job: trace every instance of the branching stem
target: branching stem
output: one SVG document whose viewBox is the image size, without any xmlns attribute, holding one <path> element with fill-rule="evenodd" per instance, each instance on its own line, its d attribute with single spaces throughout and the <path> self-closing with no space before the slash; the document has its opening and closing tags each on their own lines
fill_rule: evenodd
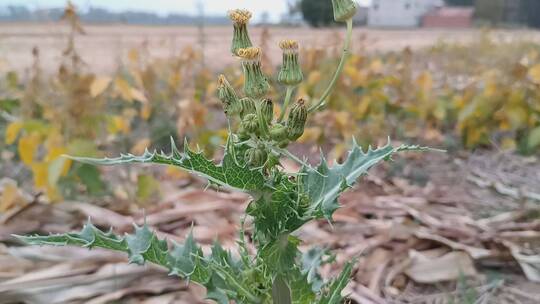
<svg viewBox="0 0 540 304">
<path fill-rule="evenodd" d="M 294 87 L 292 86 L 287 86 L 286 93 L 283 105 L 281 111 L 278 121 L 278 122 L 282 122 L 283 120 L 288 107 L 289 106 L 293 91 L 294 91 Z"/>
<path fill-rule="evenodd" d="M 347 27 L 347 31 L 342 54 L 340 61 L 332 79 L 331 80 L 328 86 L 320 98 L 317 104 L 311 106 L 308 110 L 309 113 L 311 113 L 319 110 L 326 105 L 326 100 L 332 91 L 333 88 L 343 69 L 348 57 L 350 53 L 350 43 L 352 35 L 352 27 L 353 29 L 352 18 L 346 21 Z"/>
</svg>

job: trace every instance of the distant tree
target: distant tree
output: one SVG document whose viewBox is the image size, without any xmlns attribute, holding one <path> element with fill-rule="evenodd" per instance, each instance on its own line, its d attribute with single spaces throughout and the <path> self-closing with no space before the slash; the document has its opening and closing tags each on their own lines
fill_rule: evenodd
<svg viewBox="0 0 540 304">
<path fill-rule="evenodd" d="M 527 24 L 527 25 L 531 27 L 540 28 L 540 1 L 536 0 L 525 0 L 524 11 L 525 16 L 526 14 Z"/>
<path fill-rule="evenodd" d="M 296 14 L 301 13 L 301 0 L 287 0 L 287 14 L 288 12 L 289 16 L 293 16 Z"/>
<path fill-rule="evenodd" d="M 504 0 L 475 0 L 475 10 L 476 18 L 484 22 L 487 22 L 492 25 L 498 25 L 504 22 Z"/>
<path fill-rule="evenodd" d="M 446 4 L 450 6 L 474 6 L 474 0 L 445 0 Z"/>
<path fill-rule="evenodd" d="M 315 27 L 325 26 L 333 23 L 333 15 L 332 4 L 330 0 L 301 0 L 300 7 L 304 20 L 311 25 Z"/>
</svg>

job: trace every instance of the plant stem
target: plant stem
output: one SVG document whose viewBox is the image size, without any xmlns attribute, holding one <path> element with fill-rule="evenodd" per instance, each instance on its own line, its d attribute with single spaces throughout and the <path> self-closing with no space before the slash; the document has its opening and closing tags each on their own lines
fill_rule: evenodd
<svg viewBox="0 0 540 304">
<path fill-rule="evenodd" d="M 266 137 L 268 137 L 269 132 L 268 127 L 268 122 L 266 122 L 263 115 L 262 114 L 261 103 L 262 105 L 262 100 L 258 102 L 256 102 L 256 110 L 259 127 L 261 133 Z"/>
<path fill-rule="evenodd" d="M 353 25 L 352 22 L 352 18 L 346 21 L 347 26 L 347 30 L 346 37 L 342 54 L 339 64 L 328 86 L 320 98 L 317 104 L 311 106 L 308 110 L 309 114 L 320 109 L 325 106 L 326 100 L 332 91 L 333 87 L 334 87 L 336 82 L 344 67 L 346 61 L 350 52 L 350 43 L 352 35 L 352 29 Z"/>
<path fill-rule="evenodd" d="M 284 118 L 285 114 L 290 102 L 294 88 L 293 86 L 287 86 L 285 98 L 281 112 L 279 117 L 278 122 L 282 122 L 283 118 Z"/>
<path fill-rule="evenodd" d="M 267 145 L 268 148 L 282 155 L 286 156 L 299 164 L 306 167 L 311 168 L 311 166 L 305 162 L 301 160 L 293 154 L 286 149 L 283 149 L 269 145 Z"/>
<path fill-rule="evenodd" d="M 246 298 L 250 300 L 251 303 L 260 303 L 260 299 L 256 296 L 253 294 L 241 284 L 232 276 L 225 270 L 223 269 L 221 265 L 213 265 L 213 267 L 212 267 L 221 277 L 232 285 L 236 287 L 239 293 L 243 294 Z"/>
</svg>

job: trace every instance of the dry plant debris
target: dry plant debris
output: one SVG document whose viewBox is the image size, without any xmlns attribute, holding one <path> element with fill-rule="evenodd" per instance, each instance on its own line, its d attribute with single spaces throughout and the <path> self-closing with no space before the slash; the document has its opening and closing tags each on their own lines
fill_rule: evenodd
<svg viewBox="0 0 540 304">
<path fill-rule="evenodd" d="M 538 289 L 540 276 L 540 222 L 537 218 L 540 208 L 529 201 L 525 204 L 511 196 L 503 196 L 494 188 L 486 189 L 474 182 L 453 183 L 452 179 L 465 172 L 478 172 L 477 155 L 468 155 L 466 160 L 438 155 L 429 162 L 444 165 L 420 167 L 431 177 L 427 185 L 417 186 L 412 178 L 382 175 L 382 170 L 370 175 L 362 185 L 342 198 L 343 207 L 336 214 L 333 228 L 323 221 L 310 224 L 298 232 L 306 241 L 303 248 L 324 244 L 335 253 L 339 265 L 354 257 L 360 257 L 353 279 L 346 290 L 352 303 L 468 303 L 466 299 L 474 299 L 469 303 L 537 303 L 540 296 Z M 0 218 L 0 238 L 4 244 L 0 248 L 0 298 L 9 302 L 23 301 L 27 303 L 107 303 L 118 299 L 126 303 L 206 303 L 203 299 L 204 292 L 194 285 L 188 287 L 162 275 L 164 270 L 149 266 L 142 268 L 123 265 L 126 257 L 105 251 L 90 252 L 81 248 L 19 247 L 8 235 L 42 231 L 63 232 L 78 229 L 88 216 L 100 227 L 114 227 L 116 232 L 131 231 L 131 222 L 143 222 L 144 214 L 126 205 L 125 210 L 112 211 L 105 206 L 74 202 L 52 205 L 42 203 L 38 198 L 18 206 L 17 212 L 5 213 Z M 194 186 L 176 188 L 146 211 L 146 222 L 162 237 L 179 242 L 193 224 L 194 236 L 207 250 L 216 237 L 233 249 L 240 216 L 248 201 L 244 194 L 206 191 Z M 478 213 L 480 204 L 489 211 L 491 198 L 507 202 L 507 210 L 486 216 Z M 331 276 L 336 270 L 326 265 L 320 273 L 325 277 Z M 483 153 L 482 159 L 500 160 L 501 154 Z M 506 155 L 506 159 L 515 162 L 528 162 L 528 158 Z M 522 174 L 534 174 L 535 166 L 521 166 Z M 413 161 L 403 172 L 418 166 Z M 475 191 L 482 191 L 482 200 L 478 200 Z M 471 208 L 468 201 L 477 203 Z"/>
</svg>

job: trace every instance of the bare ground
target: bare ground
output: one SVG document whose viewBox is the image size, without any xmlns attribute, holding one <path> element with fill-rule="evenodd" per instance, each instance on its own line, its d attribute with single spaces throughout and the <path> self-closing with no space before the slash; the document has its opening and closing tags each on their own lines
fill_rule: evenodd
<svg viewBox="0 0 540 304">
<path fill-rule="evenodd" d="M 95 73 L 111 73 L 125 60 L 130 49 L 135 48 L 139 49 L 146 43 L 151 58 L 166 58 L 177 54 L 186 47 L 201 49 L 201 36 L 198 27 L 164 26 L 93 25 L 85 26 L 87 34 L 77 38 L 76 45 L 81 57 Z M 41 62 L 45 71 L 51 71 L 58 67 L 62 52 L 66 44 L 67 27 L 57 24 L 0 24 L 0 71 L 14 70 L 21 72 L 30 67 L 32 60 L 31 51 L 33 47 L 38 47 L 41 55 Z M 398 50 L 408 46 L 414 49 L 430 46 L 440 41 L 455 42 L 467 42 L 478 38 L 482 31 L 477 29 L 458 30 L 438 29 L 392 30 L 358 28 L 355 32 L 355 37 L 353 43 L 356 47 L 365 46 L 368 51 L 385 51 Z M 303 47 L 335 48 L 340 46 L 342 28 L 315 29 L 302 27 L 295 28 L 269 27 L 268 53 L 272 62 L 279 62 L 281 54 L 277 46 L 279 40 L 287 38 L 298 40 Z M 204 28 L 204 52 L 207 64 L 213 69 L 220 69 L 234 61 L 228 50 L 232 32 L 229 27 L 217 26 Z M 519 40 L 540 41 L 540 31 L 520 30 L 493 30 L 493 37 L 506 41 Z M 262 27 L 252 27 L 251 33 L 254 43 L 259 44 L 261 40 Z"/>
<path fill-rule="evenodd" d="M 352 282 L 346 289 L 352 303 L 538 303 L 540 285 L 528 280 L 507 246 L 520 246 L 533 268 L 539 253 L 535 251 L 539 233 L 537 185 L 540 181 L 538 160 L 504 153 L 484 152 L 472 154 L 461 152 L 457 154 L 431 153 L 425 154 L 411 153 L 375 170 L 356 187 L 341 198 L 343 208 L 337 212 L 333 226 L 324 221 L 308 224 L 298 232 L 305 241 L 303 249 L 316 245 L 334 249 L 339 265 L 355 257 L 359 258 Z M 50 206 L 36 199 L 0 217 L 0 303 L 106 303 L 117 300 L 127 303 L 205 303 L 202 288 L 180 284 L 161 269 L 150 266 L 145 267 L 127 266 L 125 256 L 99 250 L 88 251 L 80 248 L 20 247 L 9 234 L 26 234 L 34 231 L 63 232 L 79 228 L 88 216 L 101 228 L 115 227 L 116 232 L 132 231 L 131 222 L 143 223 L 142 206 L 135 207 L 131 202 L 116 199 L 108 204 L 103 201 L 94 203 L 68 202 Z M 245 195 L 225 192 L 202 191 L 204 185 L 195 180 L 172 180 L 163 181 L 163 197 L 151 205 L 146 205 L 146 223 L 156 230 L 159 236 L 178 241 L 193 227 L 195 238 L 207 247 L 217 237 L 227 246 L 233 248 L 241 214 L 248 201 Z M 462 269 L 464 278 L 457 280 L 455 266 L 467 262 L 468 268 Z M 322 267 L 324 277 L 337 273 L 337 268 Z M 522 179 L 530 180 L 516 192 L 516 184 Z"/>
</svg>

